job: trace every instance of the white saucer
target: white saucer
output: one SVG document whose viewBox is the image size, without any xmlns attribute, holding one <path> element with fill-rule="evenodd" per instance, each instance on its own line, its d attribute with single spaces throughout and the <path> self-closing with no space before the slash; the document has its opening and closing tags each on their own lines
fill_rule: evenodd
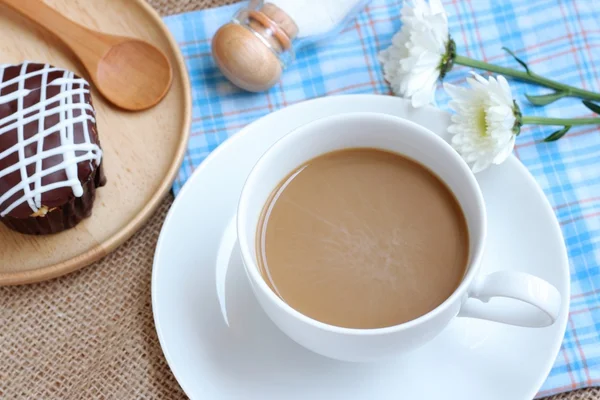
<svg viewBox="0 0 600 400">
<path fill-rule="evenodd" d="M 324 98 L 298 104 L 274 113 L 248 126 L 214 151 L 194 173 L 173 204 L 162 230 L 155 255 L 152 284 L 153 311 L 158 335 L 168 363 L 185 392 L 191 399 L 328 399 L 377 399 L 530 400 L 541 387 L 558 353 L 567 323 L 569 303 L 569 270 L 565 246 L 558 223 L 546 198 L 524 166 L 514 157 L 478 176 L 489 214 L 489 233 L 483 273 L 503 269 L 524 271 L 546 279 L 561 291 L 563 302 L 559 320 L 551 327 L 540 329 L 518 328 L 480 320 L 455 319 L 443 333 L 424 347 L 390 362 L 375 364 L 355 364 L 338 362 L 313 354 L 288 339 L 270 322 L 255 300 L 243 271 L 235 242 L 234 215 L 242 186 L 250 169 L 262 153 L 275 141 L 290 130 L 317 118 L 341 112 L 362 111 L 382 112 L 411 119 L 443 136 L 450 120 L 447 114 L 433 108 L 415 110 L 404 100 L 387 96 L 355 95 Z M 216 291 L 216 261 L 229 263 L 227 283 L 227 306 L 230 328 L 223 322 Z"/>
</svg>

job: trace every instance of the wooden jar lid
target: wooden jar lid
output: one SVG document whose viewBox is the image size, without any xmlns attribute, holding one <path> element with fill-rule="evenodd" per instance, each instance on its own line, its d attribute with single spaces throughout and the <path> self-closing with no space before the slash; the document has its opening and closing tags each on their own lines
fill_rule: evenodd
<svg viewBox="0 0 600 400">
<path fill-rule="evenodd" d="M 213 37 L 212 46 L 212 54 L 217 65 L 224 75 L 234 84 L 243 89 L 254 92 L 259 92 L 267 90 L 279 80 L 282 72 L 282 66 L 277 54 L 287 51 L 291 48 L 291 42 L 298 33 L 298 26 L 282 9 L 268 2 L 259 11 L 249 11 L 249 27 L 263 37 L 264 41 L 246 27 L 233 23 L 229 23 L 221 27 Z"/>
</svg>

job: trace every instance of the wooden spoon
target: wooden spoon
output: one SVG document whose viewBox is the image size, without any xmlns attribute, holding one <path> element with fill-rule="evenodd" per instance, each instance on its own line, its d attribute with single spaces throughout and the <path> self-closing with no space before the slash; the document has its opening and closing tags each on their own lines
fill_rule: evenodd
<svg viewBox="0 0 600 400">
<path fill-rule="evenodd" d="M 134 111 L 143 110 L 154 106 L 165 96 L 171 85 L 173 72 L 170 63 L 165 54 L 154 46 L 142 40 L 105 34 L 88 29 L 70 20 L 40 0 L 0 0 L 0 4 L 4 3 L 12 9 L 50 31 L 66 44 L 80 60 L 88 72 L 95 86 L 108 101 L 121 108 Z"/>
</svg>

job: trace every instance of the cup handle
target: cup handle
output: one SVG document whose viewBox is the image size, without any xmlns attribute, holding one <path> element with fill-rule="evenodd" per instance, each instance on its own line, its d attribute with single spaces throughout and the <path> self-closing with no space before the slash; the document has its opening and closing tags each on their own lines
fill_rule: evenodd
<svg viewBox="0 0 600 400">
<path fill-rule="evenodd" d="M 523 272 L 499 271 L 475 280 L 468 291 L 468 299 L 463 303 L 458 316 L 482 319 L 513 325 L 525 327 L 544 327 L 552 325 L 557 319 L 560 311 L 561 299 L 560 292 L 551 284 L 540 278 Z M 514 307 L 517 305 L 508 305 L 506 301 L 499 304 L 488 303 L 492 297 L 508 298 L 528 304 L 527 306 Z"/>
</svg>

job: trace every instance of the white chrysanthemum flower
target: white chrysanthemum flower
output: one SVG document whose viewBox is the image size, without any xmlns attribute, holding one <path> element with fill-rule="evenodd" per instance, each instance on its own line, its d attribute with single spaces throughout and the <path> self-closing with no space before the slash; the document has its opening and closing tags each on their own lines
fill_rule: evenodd
<svg viewBox="0 0 600 400">
<path fill-rule="evenodd" d="M 471 88 L 456 87 L 450 84 L 444 84 L 444 88 L 452 98 L 449 105 L 456 113 L 452 117 L 452 123 L 448 130 L 452 135 L 451 144 L 469 165 L 475 173 L 484 170 L 492 164 L 501 164 L 511 153 L 514 147 L 516 135 L 520 126 L 517 116 L 519 112 L 512 96 L 510 86 L 503 76 L 492 77 L 488 80 L 473 72 L 473 77 L 466 78 Z"/>
<path fill-rule="evenodd" d="M 393 92 L 397 95 L 411 99 L 412 105 L 418 107 L 434 102 L 435 91 L 438 79 L 445 74 L 445 70 L 450 67 L 447 56 L 449 40 L 448 23 L 446 14 L 440 0 L 430 0 L 429 4 L 424 0 L 413 0 L 411 4 L 404 5 L 401 13 L 402 29 L 393 37 L 391 46 L 380 53 L 379 58 L 383 65 L 385 79 L 390 83 Z"/>
</svg>

